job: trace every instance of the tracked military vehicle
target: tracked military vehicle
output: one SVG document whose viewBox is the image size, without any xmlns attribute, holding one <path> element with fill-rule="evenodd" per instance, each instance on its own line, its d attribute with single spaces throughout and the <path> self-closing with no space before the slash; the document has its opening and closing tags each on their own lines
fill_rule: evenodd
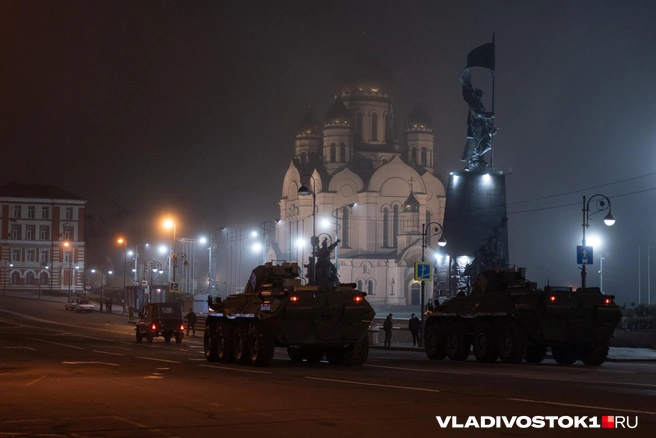
<svg viewBox="0 0 656 438">
<path fill-rule="evenodd" d="M 526 280 L 525 269 L 502 271 L 488 270 L 479 276 L 469 295 L 462 293 L 438 306 L 429 305 L 425 317 L 425 350 L 428 357 L 435 360 L 448 357 L 452 360 L 461 361 L 467 358 L 471 349 L 479 362 L 494 362 L 498 359 L 508 363 L 539 363 L 545 358 L 547 347 L 551 347 L 553 357 L 560 365 L 570 365 L 580 359 L 585 365 L 600 366 L 607 358 L 610 339 L 622 316 L 619 308 L 614 302 L 614 296 L 602 294 L 599 288 L 572 289 L 547 287 L 543 290 L 537 289 L 536 284 Z"/>
<path fill-rule="evenodd" d="M 243 293 L 229 296 L 225 300 L 213 304 L 206 320 L 204 343 L 205 356 L 208 361 L 237 362 L 244 365 L 267 366 L 272 360 L 275 346 L 286 348 L 290 359 L 296 361 L 318 362 L 325 357 L 332 364 L 346 363 L 352 365 L 361 365 L 367 360 L 369 346 L 367 330 L 376 313 L 365 299 L 366 293 L 357 290 L 354 284 L 331 284 L 331 278 L 317 272 L 317 286 L 302 285 L 298 265 L 294 263 L 267 263 L 254 269 Z M 318 267 L 325 263 L 325 251 L 319 255 Z"/>
</svg>

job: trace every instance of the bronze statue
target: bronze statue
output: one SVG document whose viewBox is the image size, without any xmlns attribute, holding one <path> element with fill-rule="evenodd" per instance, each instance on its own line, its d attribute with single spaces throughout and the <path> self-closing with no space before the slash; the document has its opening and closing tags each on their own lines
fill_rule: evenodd
<svg viewBox="0 0 656 438">
<path fill-rule="evenodd" d="M 341 241 L 338 239 L 330 245 L 327 244 L 327 238 L 324 238 L 320 247 L 317 251 L 316 272 L 316 283 L 320 288 L 327 287 L 335 287 L 339 286 L 339 281 L 336 268 L 330 260 L 330 255 L 332 251 L 338 244 Z M 311 262 L 304 266 L 309 269 L 308 270 L 306 277 L 311 279 L 314 267 L 312 264 L 312 256 L 309 261 Z"/>
<path fill-rule="evenodd" d="M 485 153 L 491 150 L 492 146 L 492 140 L 497 130 L 494 126 L 494 113 L 486 112 L 482 99 L 483 91 L 472 86 L 471 79 L 471 72 L 470 68 L 465 68 L 460 76 L 463 97 L 469 106 L 467 138 L 466 145 L 461 160 L 468 163 L 466 169 L 472 171 L 486 170 L 488 166 L 483 157 Z"/>
</svg>

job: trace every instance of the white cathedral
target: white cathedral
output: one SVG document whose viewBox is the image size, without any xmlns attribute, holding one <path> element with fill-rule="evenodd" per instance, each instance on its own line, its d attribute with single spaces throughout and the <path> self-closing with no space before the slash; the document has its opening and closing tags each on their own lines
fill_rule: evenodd
<svg viewBox="0 0 656 438">
<path fill-rule="evenodd" d="M 267 249 L 267 259 L 289 260 L 307 264 L 312 252 L 311 235 L 318 235 L 317 246 L 326 238 L 328 244 L 340 239 L 333 256 L 341 283 L 356 283 L 359 290 L 367 292 L 367 298 L 373 305 L 420 305 L 420 284 L 414 280 L 414 262 L 422 260 L 422 224 L 442 223 L 446 198 L 444 184 L 434 172 L 436 156 L 431 118 L 417 103 L 404 124 L 403 139 L 400 143 L 394 136 L 393 99 L 383 85 L 370 81 L 341 86 L 325 115 L 323 123 L 316 119 L 310 108 L 298 125 L 294 156 L 285 175 L 280 202 L 280 221 L 276 226 L 276 239 Z M 431 236 L 427 232 L 425 260 L 433 262 L 440 257 L 437 242 L 439 235 Z M 433 297 L 433 285 L 426 284 L 425 300 Z M 307 196 L 298 195 L 301 186 L 307 187 L 311 193 Z"/>
</svg>

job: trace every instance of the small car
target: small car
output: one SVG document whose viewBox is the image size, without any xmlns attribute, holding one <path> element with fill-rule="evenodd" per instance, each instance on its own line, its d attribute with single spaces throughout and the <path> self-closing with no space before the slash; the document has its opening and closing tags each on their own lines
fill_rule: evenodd
<svg viewBox="0 0 656 438">
<path fill-rule="evenodd" d="M 76 307 L 76 310 L 78 313 L 83 312 L 88 312 L 92 313 L 95 309 L 95 307 L 90 301 L 86 300 L 79 300 Z"/>
<path fill-rule="evenodd" d="M 176 303 L 150 303 L 145 306 L 139 315 L 139 320 L 136 324 L 136 341 L 141 342 L 144 336 L 149 344 L 156 337 L 162 336 L 167 344 L 174 337 L 177 343 L 181 343 L 184 337 L 185 326 L 184 325 L 182 304 Z"/>
<path fill-rule="evenodd" d="M 78 302 L 79 302 L 79 298 L 70 298 L 65 304 L 65 310 L 76 310 Z"/>
</svg>

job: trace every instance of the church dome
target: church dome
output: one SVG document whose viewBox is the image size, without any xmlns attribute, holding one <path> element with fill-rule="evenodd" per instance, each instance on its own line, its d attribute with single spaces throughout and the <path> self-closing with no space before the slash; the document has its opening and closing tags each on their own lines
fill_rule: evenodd
<svg viewBox="0 0 656 438">
<path fill-rule="evenodd" d="M 412 191 L 411 192 L 409 196 L 406 200 L 403 205 L 403 212 L 406 213 L 410 213 L 419 212 L 420 205 L 418 201 L 414 195 Z"/>
<path fill-rule="evenodd" d="M 430 116 L 421 106 L 419 100 L 407 118 L 406 129 L 411 130 L 432 130 L 432 120 Z"/>
<path fill-rule="evenodd" d="M 325 119 L 326 125 L 331 124 L 351 124 L 352 115 L 349 109 L 345 106 L 341 100 L 336 99 L 328 110 L 325 115 Z"/>
<path fill-rule="evenodd" d="M 320 122 L 316 118 L 313 113 L 310 106 L 308 106 L 307 110 L 302 120 L 298 123 L 297 128 L 297 135 L 320 135 L 322 128 Z"/>
</svg>

